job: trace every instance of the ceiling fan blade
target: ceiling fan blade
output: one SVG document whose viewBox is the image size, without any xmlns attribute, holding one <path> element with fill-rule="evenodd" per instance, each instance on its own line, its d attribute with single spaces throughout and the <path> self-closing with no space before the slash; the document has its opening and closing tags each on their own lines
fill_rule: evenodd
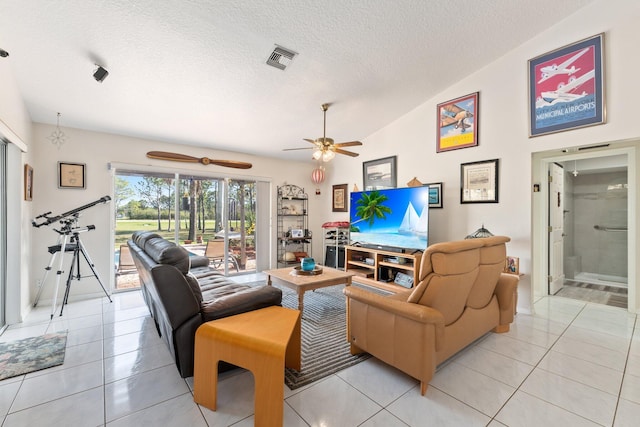
<svg viewBox="0 0 640 427">
<path fill-rule="evenodd" d="M 363 143 L 359 141 L 352 141 L 348 142 L 336 143 L 334 145 L 337 147 L 344 147 L 355 146 L 359 146 L 363 145 Z"/>
<path fill-rule="evenodd" d="M 334 148 L 334 150 L 336 153 L 343 154 L 348 156 L 355 157 L 360 156 L 358 155 L 360 154 L 345 150 L 343 150 L 338 148 Z"/>
<path fill-rule="evenodd" d="M 252 167 L 251 163 L 229 160 L 222 160 L 212 159 L 205 157 L 200 158 L 176 153 L 157 151 L 152 151 L 147 153 L 147 157 L 155 159 L 174 161 L 196 163 L 200 163 L 204 165 L 213 164 L 226 167 L 242 169 L 248 169 Z"/>
<path fill-rule="evenodd" d="M 168 152 L 158 151 L 152 151 L 147 153 L 147 157 L 155 159 L 166 160 L 178 161 L 185 162 L 194 162 L 192 163 L 200 162 L 200 158 L 190 156 L 181 154 Z"/>
<path fill-rule="evenodd" d="M 304 150 L 309 150 L 314 148 L 312 147 L 304 147 L 302 148 L 293 148 L 283 149 L 283 151 L 287 151 Z"/>
<path fill-rule="evenodd" d="M 304 140 L 311 143 L 315 145 L 317 145 L 319 144 L 315 141 L 317 140 L 313 140 L 305 138 L 302 140 Z"/>
<path fill-rule="evenodd" d="M 243 169 L 250 169 L 253 165 L 250 163 L 238 161 L 228 160 L 222 160 L 208 159 L 210 164 L 214 164 L 220 166 L 232 168 Z"/>
</svg>

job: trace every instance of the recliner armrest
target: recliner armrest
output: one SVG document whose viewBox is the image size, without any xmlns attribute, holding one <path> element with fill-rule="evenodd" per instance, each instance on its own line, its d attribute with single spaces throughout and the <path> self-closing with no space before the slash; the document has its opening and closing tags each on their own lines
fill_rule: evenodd
<svg viewBox="0 0 640 427">
<path fill-rule="evenodd" d="M 356 300 L 360 302 L 412 320 L 418 322 L 426 324 L 432 324 L 435 326 L 436 340 L 436 345 L 437 349 L 444 336 L 444 316 L 438 311 L 430 307 L 418 304 L 401 301 L 390 298 L 352 286 L 344 287 L 343 293 L 346 297 Z"/>
<path fill-rule="evenodd" d="M 497 298 L 500 309 L 500 324 L 503 325 L 511 323 L 513 321 L 515 298 L 514 298 L 519 280 L 518 276 L 511 274 L 502 273 L 496 285 L 494 292 Z"/>
</svg>

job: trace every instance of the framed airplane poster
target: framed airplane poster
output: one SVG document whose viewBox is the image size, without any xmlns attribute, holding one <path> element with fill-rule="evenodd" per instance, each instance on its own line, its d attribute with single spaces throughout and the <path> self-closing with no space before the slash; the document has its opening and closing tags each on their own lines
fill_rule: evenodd
<svg viewBox="0 0 640 427">
<path fill-rule="evenodd" d="M 477 92 L 465 96 L 441 103 L 437 105 L 437 138 L 436 153 L 469 147 L 478 146 L 478 103 L 479 93 Z"/>
<path fill-rule="evenodd" d="M 568 130 L 605 123 L 604 76 L 603 64 L 604 34 L 602 33 L 563 47 L 529 60 L 528 67 L 530 128 L 529 136 L 533 137 Z"/>
</svg>

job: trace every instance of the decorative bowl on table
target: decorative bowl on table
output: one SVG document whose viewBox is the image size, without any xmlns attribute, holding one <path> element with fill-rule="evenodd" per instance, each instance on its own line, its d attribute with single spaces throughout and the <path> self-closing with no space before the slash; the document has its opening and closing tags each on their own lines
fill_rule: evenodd
<svg viewBox="0 0 640 427">
<path fill-rule="evenodd" d="M 292 270 L 290 274 L 292 275 L 307 276 L 312 276 L 322 274 L 322 268 L 318 266 L 315 266 L 313 270 L 308 271 L 302 270 L 301 266 L 297 266 L 292 269 Z"/>
<path fill-rule="evenodd" d="M 310 257 L 306 257 L 301 260 L 301 269 L 304 271 L 313 271 L 315 268 L 315 260 Z"/>
</svg>

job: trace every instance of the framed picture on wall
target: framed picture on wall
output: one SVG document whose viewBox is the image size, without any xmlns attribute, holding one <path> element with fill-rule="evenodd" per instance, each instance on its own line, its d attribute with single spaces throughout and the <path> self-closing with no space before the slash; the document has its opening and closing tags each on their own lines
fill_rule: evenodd
<svg viewBox="0 0 640 427">
<path fill-rule="evenodd" d="M 429 186 L 429 208 L 443 208 L 442 195 L 442 181 L 437 183 L 424 184 Z"/>
<path fill-rule="evenodd" d="M 58 187 L 61 188 L 84 189 L 86 184 L 85 181 L 85 164 L 76 163 L 58 162 Z"/>
<path fill-rule="evenodd" d="M 396 169 L 396 156 L 389 157 L 366 162 L 363 162 L 363 182 L 364 190 L 367 191 L 379 189 L 396 188 L 397 184 Z"/>
<path fill-rule="evenodd" d="M 332 212 L 347 212 L 348 210 L 347 202 L 348 194 L 348 184 L 342 184 L 340 185 L 333 185 L 332 198 Z"/>
<path fill-rule="evenodd" d="M 461 164 L 461 194 L 460 192 L 461 203 L 498 203 L 499 175 L 499 159 L 467 163 Z"/>
<path fill-rule="evenodd" d="M 478 107 L 479 91 L 471 94 L 442 103 L 437 105 L 437 129 L 436 152 L 441 152 L 476 146 L 478 145 Z"/>
<path fill-rule="evenodd" d="M 529 104 L 530 138 L 542 135 L 605 123 L 604 76 L 604 34 L 602 33 L 541 55 L 528 61 Z"/>
</svg>

